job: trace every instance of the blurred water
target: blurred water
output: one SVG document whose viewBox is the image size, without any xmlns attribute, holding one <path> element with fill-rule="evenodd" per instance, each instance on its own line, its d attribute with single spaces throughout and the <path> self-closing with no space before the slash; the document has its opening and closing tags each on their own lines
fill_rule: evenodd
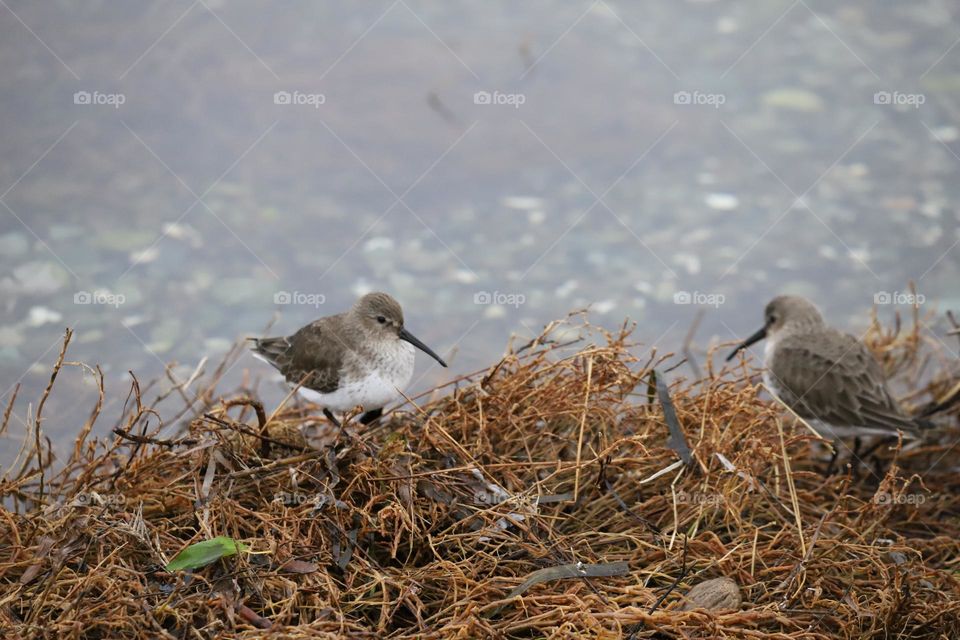
<svg viewBox="0 0 960 640">
<path fill-rule="evenodd" d="M 118 414 L 133 372 L 145 382 L 174 360 L 188 373 L 204 355 L 214 360 L 238 337 L 258 333 L 279 312 L 273 331 L 288 333 L 315 317 L 344 310 L 363 290 L 386 289 L 404 304 L 409 328 L 441 353 L 457 352 L 447 372 L 419 358 L 417 391 L 495 361 L 511 334 L 528 335 L 569 310 L 594 303 L 593 322 L 616 328 L 627 317 L 639 323 L 636 339 L 668 350 L 679 347 L 699 307 L 706 310 L 697 346 L 745 335 L 756 328 L 765 299 L 785 290 L 810 295 L 839 326 L 862 329 L 876 294 L 902 292 L 913 278 L 928 310 L 960 307 L 957 287 L 958 96 L 960 88 L 959 8 L 946 2 L 655 2 L 318 3 L 300 2 L 33 3 L 10 0 L 0 10 L 2 152 L 0 156 L 0 378 L 4 405 L 18 380 L 23 386 L 0 458 L 12 458 L 28 413 L 46 384 L 64 326 L 77 329 L 69 359 L 102 365 L 107 377 L 108 417 Z M 45 412 L 45 429 L 61 445 L 72 437 L 96 399 L 89 375 L 66 369 Z M 265 366 L 245 356 L 229 374 L 227 388 L 251 375 L 273 403 L 283 394 Z"/>
</svg>

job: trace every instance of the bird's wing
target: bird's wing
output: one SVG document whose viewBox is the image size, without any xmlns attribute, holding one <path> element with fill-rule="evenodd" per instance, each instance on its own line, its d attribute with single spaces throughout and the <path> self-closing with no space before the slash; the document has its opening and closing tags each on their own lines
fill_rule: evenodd
<svg viewBox="0 0 960 640">
<path fill-rule="evenodd" d="M 303 327 L 292 336 L 271 338 L 255 339 L 253 349 L 255 353 L 278 369 L 289 383 L 298 384 L 321 393 L 330 393 L 338 389 L 340 372 L 343 362 L 343 349 L 331 348 L 339 338 L 334 325 L 328 321 L 333 317 L 321 319 Z"/>
<path fill-rule="evenodd" d="M 833 331 L 827 339 L 813 343 L 804 335 L 787 336 L 778 342 L 769 366 L 770 372 L 778 386 L 783 400 L 801 416 L 808 419 L 817 419 L 835 426 L 864 427 L 894 431 L 898 429 L 912 431 L 916 429 L 916 423 L 904 413 L 887 388 L 882 368 L 866 347 L 852 336 Z"/>
</svg>

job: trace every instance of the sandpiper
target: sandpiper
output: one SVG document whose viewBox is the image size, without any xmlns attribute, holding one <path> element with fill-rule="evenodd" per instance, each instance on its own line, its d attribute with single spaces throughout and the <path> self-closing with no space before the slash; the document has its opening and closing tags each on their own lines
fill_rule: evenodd
<svg viewBox="0 0 960 640">
<path fill-rule="evenodd" d="M 744 341 L 727 357 L 727 361 L 751 345 L 766 338 L 763 379 L 766 385 L 774 394 L 822 435 L 831 438 L 866 435 L 897 435 L 898 430 L 908 437 L 915 437 L 918 427 L 926 425 L 908 416 L 893 397 L 887 386 L 882 368 L 865 345 L 856 338 L 827 326 L 817 307 L 807 299 L 797 296 L 778 296 L 766 305 L 764 326 Z"/>
<path fill-rule="evenodd" d="M 321 318 L 303 327 L 291 336 L 252 339 L 254 356 L 272 365 L 283 374 L 288 383 L 298 386 L 298 392 L 305 398 L 322 406 L 324 415 L 335 425 L 341 425 L 332 412 L 346 413 L 359 406 L 364 412 L 359 421 L 365 425 L 380 417 L 384 405 L 396 398 L 411 379 L 414 368 L 414 347 L 419 348 L 445 367 L 446 363 L 426 345 L 404 328 L 403 312 L 398 302 L 388 294 L 376 292 L 364 295 L 347 312 Z"/>
</svg>

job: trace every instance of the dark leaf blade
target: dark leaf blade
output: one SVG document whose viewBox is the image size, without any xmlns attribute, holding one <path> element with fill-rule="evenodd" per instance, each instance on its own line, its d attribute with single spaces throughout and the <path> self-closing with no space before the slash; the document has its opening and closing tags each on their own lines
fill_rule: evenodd
<svg viewBox="0 0 960 640">
<path fill-rule="evenodd" d="M 166 565 L 165 569 L 170 572 L 187 569 L 197 569 L 207 565 L 223 557 L 234 555 L 241 551 L 245 551 L 250 547 L 227 536 L 219 536 L 211 539 L 192 544 L 178 553 L 171 562 Z"/>
<path fill-rule="evenodd" d="M 628 562 L 623 561 L 610 563 L 593 564 L 574 563 L 549 567 L 535 571 L 528 575 L 524 582 L 510 592 L 505 599 L 509 599 L 521 595 L 534 585 L 551 580 L 584 577 L 606 577 L 623 575 L 629 572 Z"/>
<path fill-rule="evenodd" d="M 655 371 L 657 392 L 664 413 L 664 417 L 670 433 L 667 444 L 670 448 L 677 452 L 684 464 L 689 464 L 692 459 L 692 455 L 682 430 L 666 383 L 665 376 L 660 372 Z"/>
</svg>

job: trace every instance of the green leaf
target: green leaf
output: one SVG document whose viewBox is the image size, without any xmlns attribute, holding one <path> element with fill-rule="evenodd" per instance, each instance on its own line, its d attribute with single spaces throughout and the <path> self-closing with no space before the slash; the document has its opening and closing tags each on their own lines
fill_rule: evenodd
<svg viewBox="0 0 960 640">
<path fill-rule="evenodd" d="M 229 537 L 219 536 L 210 540 L 202 541 L 191 545 L 179 552 L 170 563 L 166 565 L 165 569 L 170 572 L 186 569 L 196 569 L 207 565 L 223 557 L 234 555 L 239 552 L 248 550 L 248 546 Z"/>
</svg>

